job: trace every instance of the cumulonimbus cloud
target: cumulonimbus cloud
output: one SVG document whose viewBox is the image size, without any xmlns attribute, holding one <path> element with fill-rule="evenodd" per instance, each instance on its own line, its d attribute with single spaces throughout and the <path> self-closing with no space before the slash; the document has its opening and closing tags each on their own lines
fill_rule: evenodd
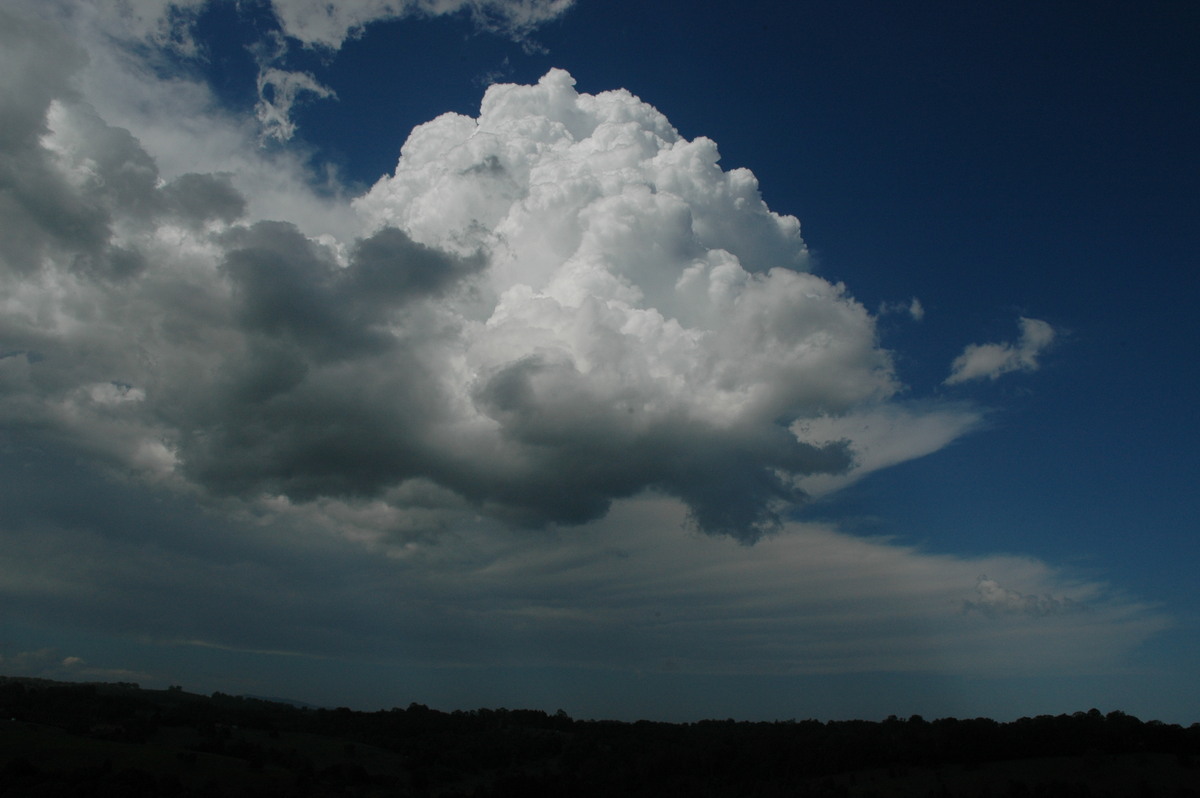
<svg viewBox="0 0 1200 798">
<path fill-rule="evenodd" d="M 626 91 L 579 94 L 570 75 L 554 69 L 534 86 L 498 85 L 488 89 L 477 118 L 448 113 L 411 132 L 396 169 L 353 204 L 361 229 L 357 238 L 312 237 L 286 219 L 254 221 L 242 216 L 249 202 L 223 174 L 186 174 L 167 181 L 138 141 L 77 99 L 68 79 L 77 66 L 30 45 L 14 48 L 5 112 L 15 137 L 5 143 L 4 313 L 1 412 L 6 420 L 41 428 L 121 467 L 240 497 L 407 499 L 407 485 L 432 485 L 485 514 L 523 524 L 578 523 L 602 516 L 613 500 L 653 489 L 684 501 L 699 528 L 754 541 L 805 495 L 804 479 L 851 474 L 929 452 L 971 425 L 957 410 L 946 423 L 916 423 L 944 412 L 938 408 L 894 410 L 899 383 L 871 316 L 843 286 L 809 273 L 798 221 L 767 208 L 748 169 L 723 170 L 713 141 L 683 139 L 662 114 Z M 855 418 L 884 413 L 898 427 L 927 431 L 858 449 Z M 35 22 L 25 24 L 25 42 L 55 35 Z M 825 433 L 805 437 L 809 421 Z"/>
</svg>

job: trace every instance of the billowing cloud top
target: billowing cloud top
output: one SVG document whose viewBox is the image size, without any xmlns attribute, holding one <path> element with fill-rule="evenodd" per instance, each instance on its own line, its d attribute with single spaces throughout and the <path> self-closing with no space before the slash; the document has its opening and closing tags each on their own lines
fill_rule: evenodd
<svg viewBox="0 0 1200 798">
<path fill-rule="evenodd" d="M 768 521 L 771 501 L 794 498 L 793 476 L 846 469 L 850 463 L 843 447 L 805 445 L 786 429 L 797 418 L 843 412 L 860 403 L 887 398 L 896 388 L 887 354 L 876 347 L 873 319 L 838 286 L 801 271 L 807 257 L 795 218 L 773 214 L 762 201 L 754 176 L 746 170 L 722 171 L 711 140 L 683 140 L 658 111 L 624 91 L 579 95 L 569 74 L 554 69 L 535 86 L 493 86 L 484 98 L 479 119 L 448 114 L 412 132 L 394 176 L 377 184 L 357 205 L 375 225 L 401 228 L 422 243 L 451 251 L 491 253 L 489 267 L 478 282 L 474 315 L 449 357 L 462 363 L 454 395 L 472 397 L 462 417 L 512 473 L 526 471 L 536 484 L 572 494 L 556 499 L 571 518 L 597 512 L 610 497 L 654 485 L 686 498 L 703 527 L 745 533 Z"/>
</svg>

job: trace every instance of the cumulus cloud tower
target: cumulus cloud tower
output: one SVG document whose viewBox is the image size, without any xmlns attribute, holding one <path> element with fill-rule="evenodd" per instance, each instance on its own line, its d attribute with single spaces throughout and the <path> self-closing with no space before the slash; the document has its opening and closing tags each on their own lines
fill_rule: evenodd
<svg viewBox="0 0 1200 798">
<path fill-rule="evenodd" d="M 571 474 L 585 461 L 588 477 L 610 485 L 597 503 L 650 485 L 688 500 L 701 526 L 748 535 L 770 523 L 772 502 L 798 499 L 794 477 L 848 468 L 845 447 L 805 445 L 786 429 L 797 419 L 833 414 L 890 397 L 897 388 L 887 353 L 877 347 L 872 317 L 839 286 L 804 271 L 808 259 L 797 219 L 768 209 L 749 170 L 722 171 L 713 141 L 683 139 L 663 115 L 625 90 L 581 95 L 569 73 L 553 69 L 534 86 L 498 85 L 487 90 L 478 119 L 450 113 L 412 131 L 395 172 L 358 201 L 357 207 L 375 227 L 396 226 L 423 244 L 462 253 L 487 252 L 490 260 L 478 286 L 485 297 L 462 340 L 462 394 L 472 397 L 472 410 L 489 420 L 506 452 L 525 468 Z"/>
</svg>

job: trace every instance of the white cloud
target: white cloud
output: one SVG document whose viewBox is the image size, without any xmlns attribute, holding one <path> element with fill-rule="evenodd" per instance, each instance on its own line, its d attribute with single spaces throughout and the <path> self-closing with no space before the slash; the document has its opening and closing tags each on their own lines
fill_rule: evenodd
<svg viewBox="0 0 1200 798">
<path fill-rule="evenodd" d="M 250 167 L 166 178 L 139 140 L 73 98 L 64 78 L 20 117 L 46 132 L 23 145 L 30 194 L 52 192 L 15 210 L 57 207 L 46 219 L 79 217 L 72 226 L 19 224 L 25 243 L 9 253 L 8 293 L 15 301 L 3 329 L 14 351 L 38 353 L 4 361 L 13 389 L 0 411 L 63 435 L 117 466 L 222 493 L 284 495 L 298 501 L 350 496 L 403 496 L 406 482 L 429 482 L 496 517 L 525 524 L 584 521 L 602 515 L 613 500 L 650 489 L 681 498 L 701 528 L 752 540 L 778 525 L 779 511 L 803 497 L 797 485 L 807 476 L 845 474 L 859 456 L 857 474 L 933 450 L 970 425 L 959 412 L 930 407 L 890 415 L 894 443 L 847 449 L 854 436 L 801 439 L 788 428 L 882 412 L 899 387 L 871 317 L 844 287 L 803 271 L 808 258 L 796 219 L 767 209 L 748 170 L 722 171 L 712 141 L 682 139 L 661 113 L 624 91 L 579 95 L 569 74 L 554 69 L 536 85 L 489 87 L 478 119 L 448 114 L 412 131 L 395 172 L 349 208 L 298 187 L 303 174 L 287 169 L 277 191 L 243 182 L 276 164 L 203 100 L 189 106 L 205 121 L 197 133 L 226 135 L 228 150 L 205 165 Z M 166 158 L 178 157 L 183 144 L 169 142 Z"/>
<path fill-rule="evenodd" d="M 347 39 L 360 35 L 365 27 L 374 22 L 393 20 L 412 15 L 431 16 L 460 13 L 468 13 L 480 28 L 520 39 L 527 37 L 536 27 L 559 16 L 572 6 L 574 0 L 343 0 L 335 4 L 321 0 L 272 0 L 272 6 L 284 32 L 307 45 L 339 49 Z"/>
<path fill-rule="evenodd" d="M 335 97 L 335 93 L 318 82 L 311 74 L 274 68 L 266 68 L 261 70 L 257 80 L 258 102 L 255 109 L 263 137 L 283 141 L 291 139 L 295 132 L 295 124 L 290 117 L 292 108 L 301 94 L 311 94 L 320 99 Z"/>
<path fill-rule="evenodd" d="M 338 50 L 348 38 L 358 37 L 369 24 L 412 16 L 429 17 L 463 13 L 468 15 L 480 29 L 522 40 L 539 26 L 560 16 L 573 5 L 573 0 L 340 0 L 334 3 L 323 0 L 270 0 L 270 7 L 282 31 L 307 46 L 318 46 Z M 66 14 L 101 28 L 105 34 L 125 42 L 142 42 L 188 56 L 200 55 L 200 50 L 193 37 L 193 25 L 207 5 L 228 0 L 90 0 L 84 3 L 73 0 L 37 0 L 38 6 L 54 14 Z"/>
<path fill-rule="evenodd" d="M 73 2 L 69 0 L 50 0 L 40 5 L 42 9 L 72 16 L 82 24 L 97 28 L 117 41 L 143 43 L 187 57 L 195 57 L 201 52 L 193 36 L 193 26 L 198 16 L 212 0 L 97 0 L 87 3 Z"/>
<path fill-rule="evenodd" d="M 145 24 L 130 24 L 126 16 L 147 21 L 160 12 L 170 17 L 171 3 L 149 1 L 137 4 L 57 2 L 50 4 L 34 0 L 13 0 L 5 12 L 14 15 L 10 30 L 23 29 L 23 20 L 40 20 L 38 32 L 27 37 L 31 44 L 53 40 L 57 58 L 38 65 L 42 75 L 22 77 L 21 69 L 6 69 L 7 84 L 50 87 L 49 77 L 63 72 L 62 85 L 54 88 L 58 117 L 43 145 L 57 147 L 69 160 L 72 147 L 63 150 L 57 139 L 73 135 L 73 141 L 87 145 L 86 136 L 128 134 L 156 170 L 158 178 L 169 182 L 188 175 L 223 175 L 244 199 L 246 219 L 286 218 L 314 237 L 329 234 L 352 240 L 358 225 L 341 195 L 340 187 L 312 169 L 304 153 L 280 147 L 261 148 L 261 128 L 253 114 L 239 115 L 221 106 L 208 86 L 174 55 L 155 48 L 152 40 L 143 39 Z M 46 99 L 38 98 L 39 106 L 24 114 L 40 125 Z M 198 12 L 203 4 L 193 3 L 189 7 Z M 7 48 L 14 57 L 22 48 Z M 71 133 L 83 123 L 85 129 Z"/>
<path fill-rule="evenodd" d="M 838 416 L 824 416 L 793 423 L 793 432 L 802 440 L 818 445 L 839 441 L 846 441 L 853 456 L 853 466 L 843 473 L 807 475 L 798 484 L 810 495 L 821 496 L 842 488 L 874 471 L 927 455 L 939 450 L 979 426 L 984 418 L 978 409 L 968 407 L 940 406 L 936 409 L 907 407 L 901 403 L 862 408 L 854 412 Z"/>
<path fill-rule="evenodd" d="M 986 615 L 993 616 L 997 614 L 1021 614 L 1036 617 L 1081 610 L 1085 607 L 1069 597 L 1025 594 L 1005 587 L 995 580 L 981 576 L 976 587 L 977 598 L 964 601 L 964 608 L 970 611 L 978 611 Z"/>
<path fill-rule="evenodd" d="M 273 65 L 281 61 L 287 50 L 286 36 L 299 41 L 305 46 L 338 51 L 347 39 L 359 37 L 369 25 L 413 16 L 430 17 L 461 13 L 468 14 L 478 29 L 502 35 L 524 44 L 527 49 L 537 46 L 528 38 L 537 27 L 564 14 L 574 0 L 342 0 L 334 4 L 323 0 L 272 0 L 271 5 L 281 32 L 260 45 L 259 101 L 256 108 L 264 139 L 287 141 L 296 131 L 290 112 L 298 94 L 307 93 L 320 98 L 332 97 L 334 93 L 309 73 L 286 70 Z"/>
<path fill-rule="evenodd" d="M 1021 337 L 1016 345 L 1006 343 L 998 344 L 968 345 L 952 364 L 952 372 L 944 382 L 949 385 L 977 379 L 995 379 L 1004 374 L 1015 371 L 1033 371 L 1039 368 L 1038 357 L 1055 339 L 1055 331 L 1047 322 L 1022 316 L 1019 320 L 1021 331 Z"/>
<path fill-rule="evenodd" d="M 304 154 L 275 148 L 265 152 L 249 143 L 289 140 L 297 131 L 291 112 L 297 100 L 332 98 L 335 94 L 313 74 L 285 68 L 287 37 L 337 50 L 348 36 L 357 35 L 374 22 L 414 15 L 422 17 L 467 13 L 477 27 L 527 44 L 534 29 L 567 11 L 572 0 L 350 0 L 333 4 L 306 0 L 276 0 L 270 4 L 280 28 L 266 31 L 254 47 L 259 59 L 258 100 L 253 116 L 237 117 L 219 107 L 208 86 L 197 80 L 194 65 L 207 56 L 194 39 L 194 23 L 214 0 L 11 0 L 10 11 L 53 23 L 85 51 L 89 67 L 72 78 L 85 100 L 102 111 L 105 122 L 130 131 L 156 162 L 162 175 L 173 178 L 186 173 L 222 172 L 230 174 L 249 201 L 251 218 L 286 218 L 313 234 L 330 233 L 349 236 L 345 204 L 333 205 L 327 196 L 341 191 L 335 183 L 318 195 L 309 189 L 324 176 L 312 174 Z"/>
</svg>

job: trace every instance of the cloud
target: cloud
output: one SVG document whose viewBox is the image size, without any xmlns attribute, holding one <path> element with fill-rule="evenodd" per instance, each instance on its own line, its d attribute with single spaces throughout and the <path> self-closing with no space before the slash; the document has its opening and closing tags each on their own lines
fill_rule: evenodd
<svg viewBox="0 0 1200 798">
<path fill-rule="evenodd" d="M 338 50 L 348 38 L 358 37 L 369 24 L 412 16 L 429 17 L 463 13 L 468 14 L 479 29 L 522 40 L 539 26 L 562 15 L 573 5 L 573 0 L 342 0 L 332 3 L 321 0 L 270 0 L 270 9 L 282 32 L 306 45 Z M 223 0 L 97 0 L 87 3 L 57 1 L 56 5 L 103 28 L 106 34 L 122 41 L 142 42 L 187 56 L 198 56 L 201 51 L 193 38 L 194 24 L 208 5 Z"/>
<path fill-rule="evenodd" d="M 213 0 L 96 0 L 92 3 L 63 2 L 56 0 L 48 10 L 64 12 L 85 24 L 97 27 L 106 35 L 118 41 L 144 43 L 156 48 L 189 58 L 198 57 L 202 52 L 194 37 L 194 24 L 204 9 Z"/>
<path fill-rule="evenodd" d="M 275 502 L 243 515 L 222 513 L 144 486 L 100 477 L 45 450 L 3 474 L 19 491 L 0 546 L 0 589 L 6 610 L 26 621 L 87 629 L 90 635 L 127 636 L 165 648 L 183 646 L 322 660 L 384 659 L 394 666 L 582 667 L 634 672 L 781 674 L 900 672 L 981 676 L 1018 673 L 1058 675 L 1119 670 L 1130 652 L 1166 625 L 1160 611 L 1026 557 L 960 557 L 841 533 L 828 525 L 785 523 L 785 531 L 750 548 L 728 538 L 679 533 L 687 508 L 661 495 L 616 501 L 608 516 L 571 529 L 550 528 L 534 536 L 469 511 L 424 502 L 441 527 L 398 532 L 418 514 L 378 503 L 323 500 L 316 506 Z M 1005 586 L 998 602 L 976 576 L 984 570 Z M 42 480 L 49 469 L 59 474 L 53 491 Z M 89 664 L 111 659 L 87 652 Z M 964 613 L 966 601 L 981 605 Z"/>
<path fill-rule="evenodd" d="M 50 4 L 37 0 L 12 0 L 11 6 L 30 17 L 56 19 L 92 52 L 92 73 L 82 80 L 107 100 L 124 99 L 124 115 L 144 117 L 150 108 L 156 133 L 171 135 L 186 127 L 194 137 L 190 144 L 203 152 L 219 145 L 242 124 L 223 120 L 221 136 L 195 136 L 197 123 L 207 121 L 214 109 L 208 88 L 195 80 L 195 67 L 210 56 L 195 38 L 196 25 L 217 0 L 55 0 Z M 289 41 L 335 53 L 348 38 L 359 37 L 370 24 L 412 17 L 424 18 L 458 14 L 467 15 L 478 30 L 509 38 L 528 49 L 538 48 L 530 36 L 540 26 L 563 15 L 574 0 L 344 0 L 333 4 L 317 0 L 271 0 L 262 10 L 270 12 L 254 21 L 261 37 L 249 45 L 258 60 L 257 99 L 254 110 L 260 143 L 289 141 L 297 131 L 291 110 L 303 100 L 336 98 L 336 93 L 310 72 L 287 68 Z M 237 11 L 246 17 L 259 13 L 255 3 Z M 134 129 L 127 119 L 109 118 L 116 125 Z M 194 158 L 197 153 L 186 150 L 184 157 Z M 180 112 L 180 104 L 191 106 L 186 113 Z"/>
<path fill-rule="evenodd" d="M 525 38 L 537 27 L 561 15 L 573 5 L 573 0 L 347 0 L 337 3 L 330 3 L 323 0 L 272 0 L 272 7 L 284 33 L 308 46 L 319 46 L 336 50 L 349 38 L 357 37 L 370 23 L 399 19 L 410 15 L 429 16 L 462 13 L 468 13 L 480 29 L 498 33 L 520 40 Z"/>
<path fill-rule="evenodd" d="M 966 406 L 941 405 L 936 408 L 891 403 L 877 406 L 866 406 L 851 413 L 800 420 L 793 424 L 792 431 L 800 439 L 818 445 L 843 440 L 853 459 L 851 467 L 841 473 L 821 473 L 804 476 L 797 483 L 808 495 L 821 496 L 840 489 L 877 470 L 933 453 L 980 426 L 985 417 L 977 408 Z"/>
<path fill-rule="evenodd" d="M 924 307 L 917 297 L 913 297 L 910 301 L 906 302 L 901 301 L 893 302 L 881 302 L 879 309 L 879 314 L 882 315 L 896 313 L 905 313 L 914 321 L 919 321 L 923 320 L 925 313 Z"/>
<path fill-rule="evenodd" d="M 1166 624 L 1155 610 L 1027 558 L 943 556 L 789 520 L 792 508 L 879 469 L 936 451 L 979 425 L 977 408 L 907 399 L 871 315 L 845 286 L 811 274 L 798 220 L 768 209 L 749 170 L 723 170 L 715 142 L 681 137 L 664 115 L 628 92 L 578 93 L 569 74 L 554 69 L 534 86 L 491 86 L 476 117 L 448 113 L 412 131 L 394 171 L 355 201 L 317 179 L 288 147 L 260 148 L 255 125 L 221 108 L 201 82 L 158 72 L 72 20 L 47 22 L 2 11 L 0 121 L 0 480 L 8 488 L 0 538 L 0 606 L 24 623 L 209 650 L 442 665 L 550 665 L 700 673 L 1039 672 L 1118 667 L 1125 655 Z M 312 20 L 312 41 L 339 42 L 360 23 Z M 51 650 L 19 661 L 48 673 L 70 660 Z M 167 3 L 130 4 L 141 32 Z M 1082 605 L 1089 612 L 1008 612 L 1014 606 Z M 975 577 L 983 570 L 1008 587 L 981 595 Z M 73 674 L 104 658 L 80 650 Z"/>
<path fill-rule="evenodd" d="M 989 616 L 1001 614 L 1020 614 L 1036 617 L 1081 610 L 1083 606 L 1068 597 L 1056 597 L 1048 595 L 1029 595 L 1004 587 L 996 581 L 981 576 L 976 587 L 977 599 L 964 601 L 964 608 L 969 611 L 977 611 Z"/>
<path fill-rule="evenodd" d="M 986 378 L 994 380 L 1003 374 L 1015 371 L 1036 371 L 1039 367 L 1037 358 L 1055 339 L 1055 331 L 1047 322 L 1022 316 L 1019 320 L 1022 335 L 1015 346 L 1007 343 L 999 344 L 968 345 L 952 364 L 952 373 L 943 383 L 949 385 Z"/>
<path fill-rule="evenodd" d="M 291 139 L 296 129 L 291 117 L 291 109 L 301 94 L 310 94 L 320 99 L 337 97 L 333 91 L 320 83 L 309 73 L 284 70 L 272 67 L 260 70 L 257 82 L 258 101 L 255 110 L 264 139 L 274 139 L 281 142 Z"/>
<path fill-rule="evenodd" d="M 54 98 L 53 111 L 60 116 L 43 145 L 55 146 L 68 130 L 61 121 L 78 125 L 89 114 L 109 129 L 105 136 L 124 136 L 148 157 L 159 179 L 169 182 L 188 175 L 224 181 L 240 198 L 238 211 L 250 220 L 285 219 L 312 235 L 333 235 L 351 241 L 358 227 L 338 185 L 314 169 L 306 153 L 284 147 L 261 148 L 261 131 L 253 114 L 224 108 L 187 59 L 146 39 L 147 21 L 171 10 L 167 2 L 44 2 L 13 0 L 3 9 L 14 37 L 1 56 L 8 60 L 5 102 L 32 103 L 32 107 L 13 105 L 11 118 L 27 120 L 35 141 L 45 129 L 47 101 Z M 82 218 L 68 193 L 61 193 L 54 210 L 26 220 L 33 224 L 16 224 L 4 243 L 11 248 L 27 243 L 49 224 L 83 233 L 95 230 L 95 219 Z M 18 192 L 28 192 L 35 181 L 39 192 L 51 190 L 60 174 L 32 174 L 46 163 L 39 151 L 18 158 L 15 150 L 6 149 L 20 169 L 8 173 Z M 14 62 L 35 45 L 44 45 L 60 57 L 23 65 Z M 4 216 L 17 221 L 41 206 L 38 196 L 6 208 Z M 87 158 L 78 161 L 75 178 L 86 178 Z M 191 3 L 194 18 L 206 4 Z M 60 153 L 69 157 L 72 146 L 59 146 Z M 29 27 L 24 43 L 17 36 Z M 151 208 L 162 197 L 151 197 Z M 172 203 L 186 195 L 174 194 Z"/>
<path fill-rule="evenodd" d="M 8 311 L 0 331 L 12 355 L 0 361 L 7 386 L 0 413 L 78 446 L 118 468 L 245 499 L 267 494 L 298 500 L 405 497 L 407 484 L 432 484 L 487 515 L 524 525 L 579 523 L 603 516 L 614 500 L 654 489 L 683 500 L 698 528 L 751 541 L 778 527 L 782 511 L 804 499 L 804 478 L 865 470 L 931 450 L 970 425 L 958 413 L 930 407 L 892 415 L 892 426 L 942 430 L 866 462 L 846 437 L 803 438 L 796 424 L 833 424 L 884 408 L 900 387 L 869 313 L 843 287 L 804 271 L 808 256 L 795 219 L 768 210 L 748 170 L 722 171 L 712 141 L 682 139 L 661 113 L 625 91 L 578 94 L 568 73 L 553 69 L 536 85 L 489 87 L 477 119 L 450 114 L 415 129 L 405 144 L 396 171 L 355 202 L 356 238 L 312 234 L 289 221 L 254 220 L 256 196 L 245 196 L 229 173 L 189 173 L 165 180 L 139 140 L 76 99 L 61 69 L 56 82 L 16 80 L 42 87 L 8 116 L 30 132 L 10 147 L 24 175 L 11 216 L 21 231 L 5 253 Z"/>
<path fill-rule="evenodd" d="M 62 680 L 147 681 L 156 680 L 153 674 L 122 668 L 105 668 L 90 666 L 82 657 L 71 655 L 63 657 L 56 648 L 47 647 L 36 650 L 24 651 L 9 655 L 0 654 L 0 666 L 6 676 L 18 676 Z"/>
</svg>

